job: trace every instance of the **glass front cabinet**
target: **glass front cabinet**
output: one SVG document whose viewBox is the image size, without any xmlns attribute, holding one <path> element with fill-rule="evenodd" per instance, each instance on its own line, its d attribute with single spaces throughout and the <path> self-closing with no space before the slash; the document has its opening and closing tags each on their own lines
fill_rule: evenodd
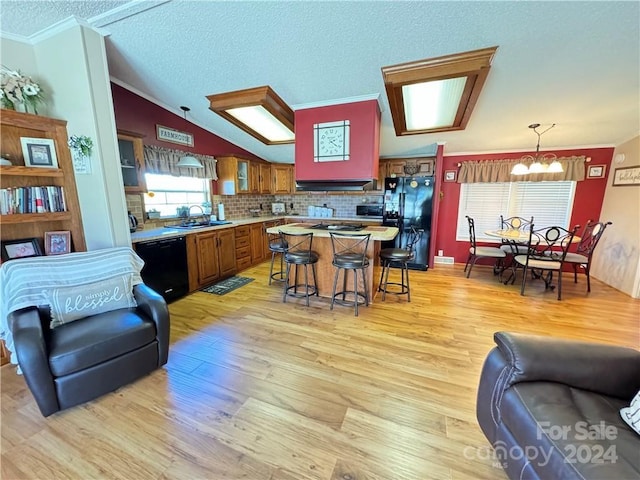
<svg viewBox="0 0 640 480">
<path fill-rule="evenodd" d="M 118 130 L 118 143 L 120 155 L 120 162 L 125 193 L 144 193 L 147 191 L 144 174 L 143 136 L 135 133 Z"/>
</svg>

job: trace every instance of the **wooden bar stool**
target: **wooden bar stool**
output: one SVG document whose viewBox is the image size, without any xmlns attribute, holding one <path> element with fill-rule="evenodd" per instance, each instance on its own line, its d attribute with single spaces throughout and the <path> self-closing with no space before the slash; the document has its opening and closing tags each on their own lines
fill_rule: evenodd
<svg viewBox="0 0 640 480">
<path fill-rule="evenodd" d="M 387 248 L 381 250 L 379 256 L 382 268 L 381 276 L 378 291 L 383 291 L 382 299 L 384 302 L 387 293 L 397 295 L 407 295 L 407 301 L 410 302 L 410 288 L 408 262 L 414 257 L 414 247 L 420 241 L 423 231 L 412 226 L 408 236 L 405 248 Z M 401 272 L 401 277 L 399 282 L 388 282 L 390 268 L 400 268 Z M 389 285 L 401 288 L 390 290 Z"/>
<path fill-rule="evenodd" d="M 330 232 L 331 241 L 333 253 L 333 259 L 332 263 L 335 268 L 335 272 L 330 310 L 332 310 L 335 302 L 344 305 L 355 306 L 355 316 L 358 316 L 358 306 L 363 304 L 369 306 L 369 295 L 365 272 L 364 271 L 369 265 L 369 260 L 366 255 L 370 234 L 343 234 Z M 347 278 L 349 270 L 353 270 L 353 290 L 347 290 Z M 336 292 L 337 284 L 340 271 L 343 271 L 343 282 L 342 291 Z M 359 270 L 362 278 L 364 291 L 360 292 L 358 289 L 358 274 Z M 343 297 L 340 299 L 335 297 Z"/>
<path fill-rule="evenodd" d="M 287 249 L 284 255 L 284 261 L 286 264 L 286 273 L 284 282 L 283 297 L 283 303 L 286 303 L 287 296 L 291 296 L 299 298 L 306 297 L 306 306 L 309 306 L 309 296 L 314 295 L 319 296 L 317 284 L 315 265 L 319 258 L 318 254 L 312 250 L 313 233 L 293 234 L 280 233 L 282 243 L 287 245 Z M 298 266 L 304 266 L 304 284 L 298 282 Z M 289 285 L 290 279 L 291 265 L 295 265 L 293 285 Z M 310 264 L 313 277 L 313 285 L 309 285 L 308 270 Z M 304 292 L 298 292 L 299 289 Z"/>
</svg>

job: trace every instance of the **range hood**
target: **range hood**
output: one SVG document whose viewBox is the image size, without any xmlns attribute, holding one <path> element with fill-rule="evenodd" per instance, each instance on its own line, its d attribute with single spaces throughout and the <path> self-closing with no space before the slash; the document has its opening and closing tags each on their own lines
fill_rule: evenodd
<svg viewBox="0 0 640 480">
<path fill-rule="evenodd" d="M 376 189 L 376 179 L 368 179 L 364 180 L 296 180 L 296 191 L 304 192 L 321 191 L 368 191 Z"/>
</svg>

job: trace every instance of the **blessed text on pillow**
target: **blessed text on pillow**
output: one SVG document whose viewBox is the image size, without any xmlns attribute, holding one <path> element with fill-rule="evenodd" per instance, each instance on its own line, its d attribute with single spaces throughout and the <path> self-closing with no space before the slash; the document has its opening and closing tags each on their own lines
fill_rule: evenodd
<svg viewBox="0 0 640 480">
<path fill-rule="evenodd" d="M 123 308 L 132 308 L 137 306 L 132 290 L 132 275 L 124 275 L 101 281 L 74 286 L 55 288 L 50 292 L 51 322 L 51 329 L 59 326 L 85 317 Z"/>
</svg>

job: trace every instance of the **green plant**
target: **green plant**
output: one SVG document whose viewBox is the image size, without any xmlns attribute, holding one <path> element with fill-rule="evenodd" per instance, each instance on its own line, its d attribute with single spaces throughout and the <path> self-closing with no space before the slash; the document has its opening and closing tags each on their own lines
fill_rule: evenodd
<svg viewBox="0 0 640 480">
<path fill-rule="evenodd" d="M 93 146 L 93 142 L 91 138 L 87 136 L 82 135 L 78 136 L 73 134 L 68 141 L 68 145 L 72 151 L 81 156 L 87 157 L 91 156 Z"/>
</svg>

